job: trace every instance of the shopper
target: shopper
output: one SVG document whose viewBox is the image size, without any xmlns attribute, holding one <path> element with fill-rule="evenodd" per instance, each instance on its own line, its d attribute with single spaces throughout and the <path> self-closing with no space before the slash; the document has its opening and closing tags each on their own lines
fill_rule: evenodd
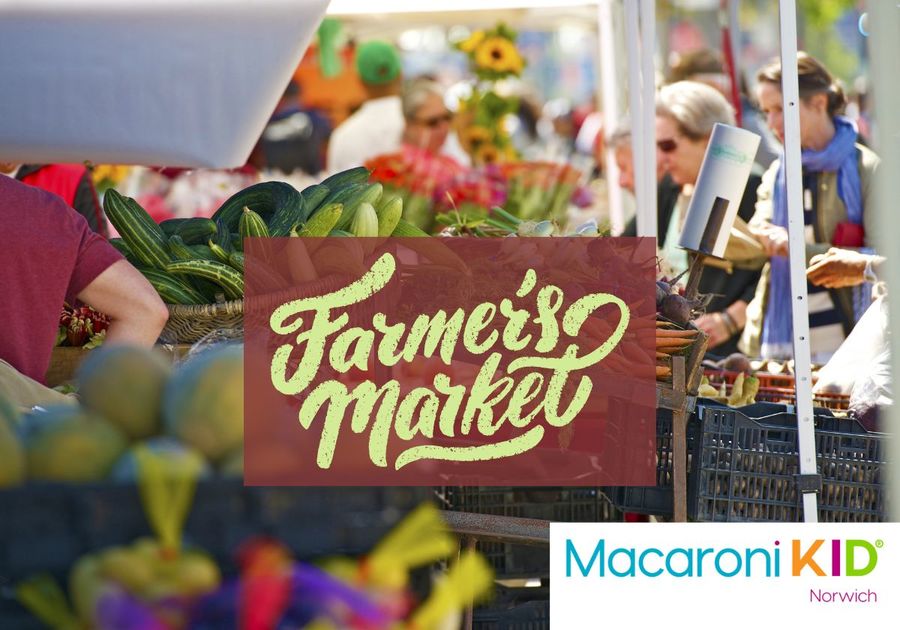
<svg viewBox="0 0 900 630">
<path fill-rule="evenodd" d="M 813 57 L 801 52 L 798 56 L 800 137 L 803 172 L 803 205 L 806 230 L 806 259 L 826 252 L 830 247 L 859 248 L 867 246 L 872 231 L 866 210 L 873 190 L 872 179 L 879 161 L 876 155 L 858 142 L 857 131 L 850 120 L 842 116 L 845 100 L 843 92 L 827 69 Z M 792 357 L 792 307 L 788 253 L 786 185 L 782 158 L 763 175 L 756 212 L 751 225 L 770 258 L 748 314 L 748 320 L 741 342 L 742 349 L 753 356 L 780 359 Z M 810 284 L 807 306 L 810 318 L 810 344 L 814 362 L 823 363 L 833 354 L 854 325 L 853 295 L 849 289 L 828 289 Z M 758 100 L 770 127 L 780 140 L 784 142 L 780 62 L 773 62 L 759 72 Z"/>
<path fill-rule="evenodd" d="M 429 78 L 422 78 L 409 81 L 404 85 L 401 100 L 404 119 L 403 144 L 424 150 L 433 155 L 441 153 L 449 136 L 453 115 L 445 106 L 443 90 L 439 83 Z"/>
<path fill-rule="evenodd" d="M 656 114 L 657 159 L 681 191 L 668 224 L 659 226 L 660 243 L 664 259 L 676 273 L 685 270 L 688 264 L 687 253 L 677 246 L 690 200 L 713 128 L 716 123 L 734 125 L 733 108 L 719 91 L 702 83 L 682 81 L 664 87 L 658 96 Z M 705 314 L 697 319 L 696 325 L 709 336 L 709 348 L 718 354 L 728 354 L 736 350 L 740 332 L 744 325 L 747 304 L 753 297 L 760 274 L 757 261 L 730 245 L 727 260 L 706 257 L 698 289 L 701 293 L 713 296 Z M 738 209 L 738 217 L 746 222 L 753 216 L 759 177 L 751 174 Z"/>
<path fill-rule="evenodd" d="M 20 406 L 58 402 L 67 398 L 41 385 L 49 366 L 63 304 L 77 299 L 108 315 L 111 321 L 105 343 L 126 343 L 150 346 L 155 342 L 168 317 L 166 307 L 148 281 L 104 239 L 89 228 L 85 219 L 64 203 L 58 196 L 7 177 L 0 177 L 0 241 L 0 290 L 7 302 L 4 331 L 0 338 L 0 396 Z"/>
<path fill-rule="evenodd" d="M 405 124 L 400 96 L 402 85 L 401 62 L 398 52 L 391 44 L 381 41 L 371 41 L 360 45 L 356 52 L 356 68 L 367 94 L 368 100 L 352 115 L 334 130 L 329 143 L 327 162 L 327 172 L 334 173 L 362 165 L 370 158 L 399 149 Z"/>
</svg>

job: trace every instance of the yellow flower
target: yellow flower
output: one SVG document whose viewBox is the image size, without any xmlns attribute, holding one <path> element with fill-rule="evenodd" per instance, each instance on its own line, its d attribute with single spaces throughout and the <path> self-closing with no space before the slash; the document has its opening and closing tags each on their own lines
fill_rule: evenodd
<svg viewBox="0 0 900 630">
<path fill-rule="evenodd" d="M 493 164 L 500 161 L 501 155 L 498 149 L 493 144 L 482 144 L 475 152 L 475 160 L 477 164 Z"/>
<path fill-rule="evenodd" d="M 474 148 L 475 148 L 490 141 L 492 136 L 491 132 L 487 128 L 480 126 L 472 126 L 465 130 L 465 140 L 466 144 Z"/>
<path fill-rule="evenodd" d="M 459 49 L 464 52 L 469 53 L 473 52 L 484 39 L 485 37 L 485 32 L 481 30 L 477 30 L 470 35 L 467 39 L 458 44 Z"/>
<path fill-rule="evenodd" d="M 117 184 L 127 177 L 131 167 L 119 165 L 98 165 L 93 168 L 92 175 L 93 181 L 97 184 L 107 181 L 113 184 Z"/>
<path fill-rule="evenodd" d="M 478 67 L 496 72 L 510 72 L 517 73 L 521 71 L 523 65 L 523 61 L 515 46 L 510 40 L 496 36 L 485 39 L 477 48 L 475 52 L 475 62 Z"/>
</svg>

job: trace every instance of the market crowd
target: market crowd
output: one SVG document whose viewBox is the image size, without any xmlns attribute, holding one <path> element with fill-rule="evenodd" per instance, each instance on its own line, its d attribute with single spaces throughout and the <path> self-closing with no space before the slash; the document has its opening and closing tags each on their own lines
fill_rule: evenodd
<svg viewBox="0 0 900 630">
<path fill-rule="evenodd" d="M 687 269 L 687 254 L 676 245 L 714 124 L 740 125 L 763 137 L 724 259 L 706 258 L 699 291 L 713 296 L 706 313 L 695 323 L 710 336 L 710 352 L 721 357 L 740 350 L 750 357 L 788 359 L 792 354 L 786 196 L 781 144 L 784 138 L 780 65 L 775 61 L 758 72 L 753 90 L 741 79 L 738 103 L 732 102 L 731 80 L 718 56 L 709 50 L 686 54 L 668 70 L 669 81 L 658 90 L 656 113 L 658 240 L 661 267 L 672 277 Z M 148 282 L 107 243 L 108 229 L 89 173 L 83 166 L 2 164 L 0 168 L 0 199 L 8 210 L 0 215 L 4 233 L 23 232 L 33 256 L 13 246 L 0 251 L 4 286 L 14 299 L 11 332 L 0 339 L 0 396 L 40 386 L 57 330 L 56 313 L 63 302 L 81 301 L 107 313 L 112 321 L 107 340 L 152 344 L 166 321 L 166 309 Z M 207 207 L 211 212 L 224 196 L 262 178 L 297 178 L 310 183 L 332 173 L 363 164 L 374 157 L 409 147 L 465 166 L 472 162 L 471 139 L 438 76 L 404 76 L 401 56 L 392 44 L 375 40 L 358 45 L 354 64 L 365 100 L 338 125 L 324 112 L 305 106 L 299 85 L 291 81 L 245 167 L 223 173 L 144 168 L 138 180 L 117 183 L 141 193 L 139 200 L 157 221 Z M 810 340 L 814 362 L 826 363 L 851 331 L 870 301 L 867 295 L 883 261 L 872 250 L 871 197 L 879 160 L 859 132 L 857 120 L 846 116 L 847 97 L 828 69 L 808 54 L 798 56 L 806 259 L 808 263 Z M 596 164 L 593 174 L 601 187 L 606 184 L 605 148 L 613 148 L 621 188 L 634 191 L 629 126 L 556 100 L 541 106 L 524 94 L 510 118 L 509 133 L 519 155 L 533 157 L 590 155 Z M 605 215 L 604 195 L 597 195 L 596 215 Z M 53 245 L 40 246 L 45 234 L 54 234 Z M 635 234 L 633 219 L 622 234 Z"/>
</svg>

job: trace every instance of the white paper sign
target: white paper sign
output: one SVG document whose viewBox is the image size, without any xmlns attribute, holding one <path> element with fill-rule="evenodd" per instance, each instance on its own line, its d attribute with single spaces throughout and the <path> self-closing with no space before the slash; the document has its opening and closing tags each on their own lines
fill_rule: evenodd
<svg viewBox="0 0 900 630">
<path fill-rule="evenodd" d="M 713 256 L 723 258 L 731 229 L 738 211 L 760 142 L 760 136 L 744 129 L 716 123 L 712 132 L 693 193 L 679 244 L 683 248 Z"/>
<path fill-rule="evenodd" d="M 598 620 L 619 619 L 634 628 L 726 628 L 733 630 L 812 628 L 819 630 L 894 627 L 900 613 L 900 524 L 706 523 L 637 524 L 633 523 L 555 524 L 551 524 L 551 627 L 575 630 L 602 627 Z"/>
<path fill-rule="evenodd" d="M 4 85 L 0 103 L 0 161 L 22 163 L 83 162 L 194 167 L 232 167 L 243 166 L 317 28 L 329 0 L 34 0 L 22 1 L 0 0 L 0 79 Z"/>
</svg>

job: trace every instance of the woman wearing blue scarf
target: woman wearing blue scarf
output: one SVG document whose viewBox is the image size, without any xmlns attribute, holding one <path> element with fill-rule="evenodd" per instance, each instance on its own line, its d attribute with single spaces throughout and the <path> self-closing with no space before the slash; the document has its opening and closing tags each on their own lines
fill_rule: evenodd
<svg viewBox="0 0 900 630">
<path fill-rule="evenodd" d="M 871 180 L 879 162 L 877 156 L 858 142 L 855 124 L 841 115 L 846 102 L 843 92 L 826 68 L 814 58 L 802 52 L 798 54 L 800 134 L 803 175 L 803 202 L 806 231 L 806 260 L 833 247 L 862 248 L 868 246 L 871 233 L 865 211 L 873 188 Z M 758 192 L 757 210 L 750 225 L 770 257 L 754 298 L 747 310 L 747 320 L 740 346 L 747 355 L 778 359 L 791 358 L 793 354 L 785 182 L 783 159 L 778 159 L 767 171 Z M 854 325 L 853 297 L 849 289 L 827 289 L 810 285 L 808 307 L 810 315 L 810 342 L 814 362 L 823 363 L 832 355 Z M 780 63 L 775 62 L 759 71 L 757 95 L 768 124 L 783 143 L 784 139 Z"/>
</svg>

